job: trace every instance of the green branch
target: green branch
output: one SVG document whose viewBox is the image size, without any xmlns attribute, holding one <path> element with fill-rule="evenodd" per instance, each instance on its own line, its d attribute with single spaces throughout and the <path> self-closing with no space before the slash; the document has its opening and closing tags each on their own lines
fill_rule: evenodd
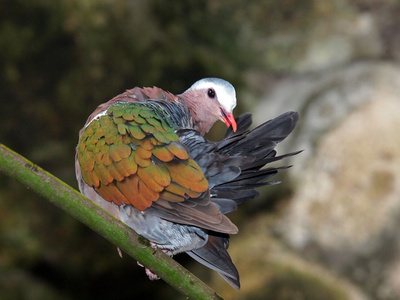
<svg viewBox="0 0 400 300">
<path fill-rule="evenodd" d="M 186 296 L 195 299 L 223 299 L 192 274 L 175 261 L 161 251 L 152 249 L 147 240 L 138 235 L 131 229 L 74 189 L 57 178 L 8 148 L 0 143 L 0 171 L 6 175 L 17 180 L 34 191 L 41 195 L 55 205 L 61 208 L 92 229 L 158 275 L 170 285 Z"/>
</svg>

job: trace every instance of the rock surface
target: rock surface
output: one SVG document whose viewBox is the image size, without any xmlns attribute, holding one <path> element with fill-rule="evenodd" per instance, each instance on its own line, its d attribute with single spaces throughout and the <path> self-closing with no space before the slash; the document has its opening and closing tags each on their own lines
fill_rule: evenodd
<svg viewBox="0 0 400 300">
<path fill-rule="evenodd" d="M 281 215 L 273 225 L 275 231 L 284 242 L 302 256 L 317 262 L 356 283 L 368 294 L 377 299 L 400 299 L 399 283 L 400 273 L 400 236 L 397 229 L 400 225 L 400 96 L 400 66 L 383 63 L 356 63 L 325 74 L 294 77 L 283 81 L 271 93 L 264 105 L 269 107 L 269 113 L 274 114 L 289 108 L 300 111 L 301 119 L 298 130 L 289 143 L 283 145 L 287 148 L 305 150 L 301 155 L 292 159 L 295 165 L 291 172 L 295 191 Z M 277 103 L 275 110 L 271 111 L 271 103 Z M 255 119 L 262 118 L 260 113 Z M 266 111 L 265 107 L 258 111 Z"/>
<path fill-rule="evenodd" d="M 319 300 L 366 300 L 371 299 L 358 288 L 344 279 L 316 263 L 305 260 L 289 249 L 271 234 L 270 228 L 272 219 L 260 214 L 252 220 L 246 223 L 246 226 L 241 230 L 239 236 L 232 238 L 230 253 L 240 273 L 242 286 L 241 291 L 235 291 L 213 274 L 210 281 L 211 285 L 215 287 L 225 299 L 268 299 L 287 300 L 296 299 Z"/>
</svg>

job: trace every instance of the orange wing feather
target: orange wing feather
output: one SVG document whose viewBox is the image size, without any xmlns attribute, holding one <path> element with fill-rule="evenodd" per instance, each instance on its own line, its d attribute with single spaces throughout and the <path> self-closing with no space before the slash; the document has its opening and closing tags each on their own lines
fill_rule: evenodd
<svg viewBox="0 0 400 300">
<path fill-rule="evenodd" d="M 150 105 L 135 103 L 117 102 L 109 107 L 106 112 L 93 119 L 82 132 L 77 149 L 78 159 L 81 167 L 83 179 L 91 186 L 106 200 L 118 205 L 131 204 L 141 211 L 151 206 L 153 202 L 161 198 L 173 202 L 182 202 L 188 197 L 197 198 L 202 193 L 208 190 L 209 186 L 201 169 L 193 159 L 191 159 L 186 149 L 179 141 L 175 126 L 164 117 L 161 110 L 154 105 Z"/>
</svg>

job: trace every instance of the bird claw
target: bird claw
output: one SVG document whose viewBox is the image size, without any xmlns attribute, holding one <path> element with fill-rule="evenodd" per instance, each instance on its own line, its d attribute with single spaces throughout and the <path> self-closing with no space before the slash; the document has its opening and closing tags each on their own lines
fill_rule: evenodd
<svg viewBox="0 0 400 300">
<path fill-rule="evenodd" d="M 121 249 L 118 247 L 117 246 L 117 251 L 119 256 L 121 257 L 119 258 L 123 258 Z"/>
<path fill-rule="evenodd" d="M 150 241 L 150 244 L 151 248 L 155 250 L 153 254 L 154 254 L 157 249 L 161 250 L 162 251 L 166 254 L 171 257 L 173 257 L 173 252 L 167 249 L 165 249 L 159 248 L 157 244 L 153 242 Z"/>
<path fill-rule="evenodd" d="M 150 245 L 153 250 L 154 250 L 153 254 L 155 254 L 155 253 L 158 248 L 156 243 L 150 241 Z"/>
<path fill-rule="evenodd" d="M 138 260 L 137 263 L 140 267 L 144 267 L 143 263 L 142 265 Z"/>
<path fill-rule="evenodd" d="M 159 280 L 160 278 L 157 274 L 153 273 L 150 269 L 146 268 L 145 267 L 145 272 L 149 279 L 153 281 L 154 280 Z"/>
<path fill-rule="evenodd" d="M 153 280 L 157 280 L 161 278 L 156 274 L 151 271 L 151 270 L 146 267 L 145 268 L 145 272 L 149 279 L 153 281 Z M 144 265 L 143 265 L 138 261 L 137 260 L 137 264 L 142 267 L 144 267 Z"/>
<path fill-rule="evenodd" d="M 137 264 L 140 266 L 145 268 L 145 272 L 149 279 L 153 281 L 153 280 L 157 280 L 160 279 L 160 276 L 159 276 L 151 271 L 151 270 L 146 267 L 138 261 L 137 260 Z M 166 249 L 160 249 L 156 243 L 152 242 L 150 242 L 151 249 L 152 248 L 155 252 L 158 248 L 159 249 L 172 258 L 173 254 L 170 250 Z"/>
</svg>

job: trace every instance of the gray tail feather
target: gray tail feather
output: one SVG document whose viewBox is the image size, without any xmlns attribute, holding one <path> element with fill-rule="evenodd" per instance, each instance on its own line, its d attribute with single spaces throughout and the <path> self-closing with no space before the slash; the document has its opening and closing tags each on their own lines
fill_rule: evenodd
<svg viewBox="0 0 400 300">
<path fill-rule="evenodd" d="M 298 114 L 294 112 L 287 112 L 251 130 L 248 129 L 251 124 L 251 114 L 245 114 L 237 118 L 237 132 L 233 132 L 229 127 L 225 138 L 221 141 L 214 143 L 208 141 L 195 131 L 183 130 L 179 133 L 184 144 L 190 149 L 190 153 L 202 169 L 210 185 L 211 199 L 220 209 L 223 214 L 234 211 L 238 205 L 252 199 L 258 195 L 256 188 L 261 186 L 275 184 L 280 182 L 268 180 L 280 170 L 288 167 L 264 167 L 268 164 L 299 153 L 299 151 L 277 156 L 274 148 L 292 132 L 298 119 Z"/>
<path fill-rule="evenodd" d="M 248 129 L 252 122 L 250 114 L 244 114 L 237 119 L 237 132 L 234 132 L 229 128 L 225 137 L 222 141 L 214 143 L 208 141 L 194 130 L 180 130 L 179 134 L 183 142 L 190 150 L 192 156 L 202 169 L 210 185 L 211 201 L 219 207 L 221 213 L 225 214 L 236 210 L 237 206 L 257 196 L 256 188 L 261 186 L 279 183 L 275 181 L 267 181 L 281 169 L 287 168 L 286 166 L 265 168 L 265 165 L 299 153 L 299 151 L 277 156 L 274 148 L 292 132 L 298 119 L 298 114 L 294 112 L 287 112 L 251 130 Z M 239 289 L 240 285 L 238 272 L 226 250 L 229 244 L 229 236 L 227 235 L 209 232 L 209 237 L 207 242 L 202 248 L 186 252 L 193 258 L 204 265 L 216 271 L 234 288 Z"/>
<path fill-rule="evenodd" d="M 230 257 L 226 250 L 229 244 L 229 237 L 224 235 L 220 236 L 209 235 L 207 243 L 203 247 L 187 252 L 188 255 L 202 264 L 216 271 L 233 287 L 238 290 L 240 289 L 239 274 Z"/>
</svg>

